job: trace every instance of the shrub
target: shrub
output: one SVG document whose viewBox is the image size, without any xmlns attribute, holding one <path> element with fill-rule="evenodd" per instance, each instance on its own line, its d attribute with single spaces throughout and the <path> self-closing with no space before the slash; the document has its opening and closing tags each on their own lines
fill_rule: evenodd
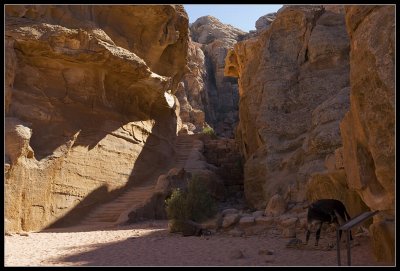
<svg viewBox="0 0 400 271">
<path fill-rule="evenodd" d="M 188 184 L 187 202 L 187 206 L 190 219 L 196 222 L 201 222 L 208 218 L 209 218 L 215 215 L 217 210 L 215 201 L 210 194 L 207 189 L 204 183 L 198 178 L 194 177 Z"/>
<path fill-rule="evenodd" d="M 188 214 L 189 209 L 187 207 L 187 193 L 178 188 L 173 190 L 171 196 L 167 199 L 165 200 L 166 206 L 166 210 L 168 219 L 172 220 L 184 220 L 189 219 L 189 212 Z"/>
<path fill-rule="evenodd" d="M 211 136 L 212 138 L 216 138 L 217 137 L 213 128 L 209 126 L 205 126 L 207 127 L 204 127 L 202 132 L 203 134 Z"/>
<path fill-rule="evenodd" d="M 168 219 L 172 221 L 172 227 L 176 232 L 181 230 L 182 221 L 189 220 L 200 222 L 215 215 L 217 211 L 216 203 L 207 190 L 203 182 L 199 178 L 195 177 L 189 181 L 187 190 L 175 189 L 172 193 L 170 198 L 166 199 L 166 210 Z"/>
</svg>

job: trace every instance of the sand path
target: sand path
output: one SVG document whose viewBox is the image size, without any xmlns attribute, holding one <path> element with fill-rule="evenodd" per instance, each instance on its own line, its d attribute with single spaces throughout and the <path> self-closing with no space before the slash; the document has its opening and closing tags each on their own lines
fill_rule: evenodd
<svg viewBox="0 0 400 271">
<path fill-rule="evenodd" d="M 268 233 L 261 235 L 245 237 L 233 237 L 226 234 L 218 233 L 211 236 L 191 237 L 184 237 L 179 234 L 168 233 L 166 220 L 143 222 L 101 230 L 81 231 L 76 227 L 73 231 L 65 229 L 61 232 L 44 232 L 30 233 L 26 236 L 15 235 L 11 236 L 5 236 L 5 266 L 333 266 L 337 266 L 336 249 L 328 250 L 323 249 L 323 243 L 328 241 L 329 236 L 321 237 L 320 248 L 316 249 L 310 244 L 302 249 L 285 248 L 289 239 L 283 238 L 276 234 Z M 374 262 L 368 236 L 357 236 L 356 239 L 359 245 L 352 248 L 352 265 L 363 266 L 383 266 L 388 264 Z M 342 244 L 342 264 L 346 263 L 346 255 L 345 244 Z M 266 255 L 265 250 L 271 250 L 273 255 Z M 239 250 L 243 253 L 241 257 Z M 334 240 L 332 234 L 330 238 Z"/>
</svg>

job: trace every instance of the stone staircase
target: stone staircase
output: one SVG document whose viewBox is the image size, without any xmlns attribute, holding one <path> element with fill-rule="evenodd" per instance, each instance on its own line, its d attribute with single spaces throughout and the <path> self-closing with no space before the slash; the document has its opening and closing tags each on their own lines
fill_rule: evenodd
<svg viewBox="0 0 400 271">
<path fill-rule="evenodd" d="M 176 154 L 174 167 L 185 167 L 185 165 L 189 157 L 192 150 L 195 146 L 193 137 L 192 137 L 188 135 L 181 135 L 177 137 L 175 147 L 176 145 Z"/>
<path fill-rule="evenodd" d="M 104 227 L 111 226 L 125 222 L 128 218 L 128 214 L 135 209 L 143 207 L 144 203 L 149 201 L 153 195 L 155 187 L 157 182 L 158 176 L 151 176 L 153 177 L 139 185 L 133 186 L 112 201 L 101 205 L 95 209 L 82 220 L 79 226 L 88 227 Z M 187 161 L 190 157 L 192 150 L 199 147 L 199 141 L 188 135 L 179 135 L 176 140 L 175 148 L 176 152 L 175 158 L 166 172 L 171 168 L 176 167 L 176 168 L 185 167 Z"/>
<path fill-rule="evenodd" d="M 132 187 L 126 191 L 117 198 L 111 202 L 102 205 L 97 208 L 86 217 L 81 223 L 82 226 L 90 226 L 101 225 L 114 224 L 119 223 L 119 218 L 125 211 L 133 208 L 142 206 L 144 201 L 145 203 L 153 195 L 155 184 L 147 184 L 147 185 Z"/>
</svg>

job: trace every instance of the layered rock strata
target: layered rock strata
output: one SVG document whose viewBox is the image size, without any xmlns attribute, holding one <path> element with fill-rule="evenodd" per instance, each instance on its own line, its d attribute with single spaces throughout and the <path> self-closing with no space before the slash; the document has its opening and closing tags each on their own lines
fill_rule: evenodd
<svg viewBox="0 0 400 271">
<path fill-rule="evenodd" d="M 216 134 L 220 136 L 233 138 L 234 130 L 236 126 L 238 118 L 238 92 L 237 79 L 224 76 L 225 57 L 228 50 L 246 33 L 236 28 L 222 23 L 217 19 L 211 16 L 205 16 L 197 19 L 190 27 L 190 33 L 192 41 L 189 46 L 188 71 L 184 78 L 181 94 L 178 97 L 183 109 L 182 120 L 187 123 L 189 131 L 194 132 L 201 131 L 206 126 L 205 121 L 215 130 Z"/>
<path fill-rule="evenodd" d="M 6 232 L 39 230 L 50 225 L 63 217 L 69 217 L 69 222 L 79 219 L 98 203 L 110 199 L 126 186 L 144 181 L 146 177 L 154 173 L 154 167 L 162 168 L 168 164 L 169 158 L 174 153 L 173 144 L 178 129 L 179 117 L 179 108 L 174 94 L 185 70 L 188 39 L 188 17 L 182 6 L 176 5 L 99 6 L 93 5 L 50 6 L 36 5 L 6 5 L 5 10 L 6 79 L 5 186 L 5 208 Z"/>
<path fill-rule="evenodd" d="M 244 174 L 244 187 L 246 197 L 250 205 L 260 209 L 264 208 L 272 196 L 276 194 L 291 196 L 288 200 L 301 201 L 306 198 L 306 183 L 314 172 L 326 171 L 325 160 L 328 155 L 332 155 L 341 145 L 339 122 L 348 108 L 349 100 L 349 41 L 345 24 L 344 14 L 327 10 L 322 6 L 313 6 L 285 6 L 277 14 L 275 19 L 268 28 L 262 31 L 256 36 L 237 43 L 226 57 L 225 75 L 238 77 L 240 98 L 239 107 L 239 123 L 236 137 L 241 143 L 241 151 L 245 159 Z M 296 190 L 296 195 L 291 195 Z"/>
<path fill-rule="evenodd" d="M 377 260 L 394 262 L 395 256 L 395 8 L 393 4 L 383 6 L 346 6 L 346 24 L 350 39 L 350 107 L 340 125 L 343 142 L 343 163 L 347 178 L 347 186 L 358 193 L 366 205 L 372 210 L 380 211 L 374 218 L 369 230 L 372 234 L 372 243 Z"/>
</svg>

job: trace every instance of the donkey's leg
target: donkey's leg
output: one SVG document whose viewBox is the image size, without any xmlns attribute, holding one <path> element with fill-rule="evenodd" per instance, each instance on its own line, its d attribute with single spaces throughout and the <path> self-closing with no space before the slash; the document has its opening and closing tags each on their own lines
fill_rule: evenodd
<svg viewBox="0 0 400 271">
<path fill-rule="evenodd" d="M 311 223 L 308 223 L 307 226 L 306 240 L 306 244 L 308 244 L 309 239 L 311 231 L 310 233 L 310 231 Z"/>
<path fill-rule="evenodd" d="M 319 224 L 318 231 L 317 229 L 316 235 L 316 239 L 315 246 L 318 246 L 318 243 L 320 238 L 320 234 L 323 222 L 321 221 Z"/>
</svg>

